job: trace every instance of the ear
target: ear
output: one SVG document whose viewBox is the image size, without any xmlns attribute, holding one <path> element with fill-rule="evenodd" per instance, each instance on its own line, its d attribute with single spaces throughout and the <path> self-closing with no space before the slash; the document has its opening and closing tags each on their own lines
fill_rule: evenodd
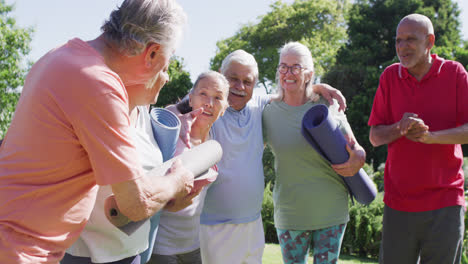
<svg viewBox="0 0 468 264">
<path fill-rule="evenodd" d="M 306 73 L 306 83 L 311 81 L 313 77 L 314 73 L 313 71 L 310 71 Z"/>
<path fill-rule="evenodd" d="M 156 61 L 155 60 L 157 56 L 158 52 L 162 52 L 161 45 L 157 43 L 149 43 L 146 48 L 145 51 L 144 60 L 145 58 L 145 66 L 149 68 L 153 66 L 151 65 L 154 65 Z"/>
<path fill-rule="evenodd" d="M 433 34 L 429 34 L 428 37 L 428 45 L 427 47 L 429 50 L 432 49 L 435 43 L 435 35 Z"/>
<path fill-rule="evenodd" d="M 192 107 L 192 94 L 187 95 L 189 96 L 189 106 Z"/>
</svg>

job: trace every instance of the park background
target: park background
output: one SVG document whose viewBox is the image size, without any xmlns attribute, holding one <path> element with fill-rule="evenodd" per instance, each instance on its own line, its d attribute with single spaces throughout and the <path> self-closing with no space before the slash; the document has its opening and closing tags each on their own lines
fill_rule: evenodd
<svg viewBox="0 0 468 264">
<path fill-rule="evenodd" d="M 259 63 L 260 77 L 255 93 L 269 93 L 275 91 L 274 78 L 276 65 L 278 61 L 278 48 L 287 41 L 294 40 L 301 41 L 310 48 L 316 62 L 316 80 L 326 82 L 341 90 L 348 101 L 347 116 L 359 141 L 365 148 L 368 154 L 365 168 L 379 189 L 383 193 L 383 165 L 386 155 L 386 147 L 373 148 L 368 141 L 368 130 L 367 123 L 375 91 L 378 85 L 378 78 L 384 68 L 397 60 L 393 45 L 396 25 L 404 15 L 416 12 L 425 14 L 432 19 L 436 33 L 436 45 L 434 52 L 445 58 L 459 60 L 466 68 L 468 64 L 468 1 L 464 0 L 340 0 L 282 1 L 256 0 L 252 1 L 242 0 L 235 1 L 221 0 L 178 0 L 188 15 L 188 24 L 182 42 L 176 52 L 170 68 L 171 82 L 163 89 L 157 106 L 163 106 L 175 101 L 186 93 L 199 73 L 211 69 L 218 69 L 223 58 L 233 50 L 241 48 L 253 54 Z M 26 73 L 30 66 L 49 50 L 77 36 L 87 41 L 98 36 L 100 27 L 109 14 L 123 0 L 90 1 L 46 0 L 0 0 L 0 45 L 3 50 L 0 61 L 0 138 L 6 132 Z M 368 257 L 376 259 L 380 242 L 381 220 L 383 206 L 381 192 L 370 206 L 351 205 L 350 219 L 343 244 L 342 252 L 362 258 L 357 263 Z M 277 243 L 272 216 L 273 211 L 271 189 L 274 184 L 274 163 L 272 154 L 267 148 L 264 157 L 266 186 L 262 216 L 264 221 L 267 242 Z M 465 246 L 464 264 L 468 262 Z"/>
</svg>

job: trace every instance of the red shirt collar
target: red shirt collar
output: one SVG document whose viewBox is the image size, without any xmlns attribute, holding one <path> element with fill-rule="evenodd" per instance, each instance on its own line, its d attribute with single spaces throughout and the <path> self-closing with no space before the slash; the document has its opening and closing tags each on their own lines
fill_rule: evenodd
<svg viewBox="0 0 468 264">
<path fill-rule="evenodd" d="M 432 60 L 433 58 L 433 63 L 428 73 L 427 72 L 421 80 L 421 81 L 430 77 L 433 75 L 437 75 L 440 74 L 442 67 L 445 62 L 445 60 L 444 59 L 439 57 L 435 54 L 431 54 Z M 405 79 L 411 76 L 409 73 L 407 68 L 403 66 L 399 62 L 398 73 L 400 79 Z"/>
</svg>

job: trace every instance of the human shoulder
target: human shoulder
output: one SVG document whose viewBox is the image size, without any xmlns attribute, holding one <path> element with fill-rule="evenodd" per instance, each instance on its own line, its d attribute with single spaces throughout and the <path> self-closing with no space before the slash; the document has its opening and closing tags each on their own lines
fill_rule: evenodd
<svg viewBox="0 0 468 264">
<path fill-rule="evenodd" d="M 403 68 L 400 63 L 394 63 L 386 67 L 382 73 L 382 76 L 393 75 L 401 75 Z"/>
</svg>

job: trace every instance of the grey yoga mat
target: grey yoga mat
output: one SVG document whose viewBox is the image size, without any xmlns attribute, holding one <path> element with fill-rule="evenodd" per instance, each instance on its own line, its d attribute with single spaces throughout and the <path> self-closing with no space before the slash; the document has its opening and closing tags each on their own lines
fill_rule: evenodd
<svg viewBox="0 0 468 264">
<path fill-rule="evenodd" d="M 193 173 L 196 179 L 210 177 L 214 173 L 218 173 L 208 169 L 218 163 L 222 156 L 222 149 L 219 143 L 214 140 L 209 140 L 165 162 L 160 166 L 153 169 L 150 173 L 150 175 L 165 175 L 171 166 L 175 159 L 180 159 L 184 167 Z M 105 213 L 108 220 L 122 231 L 129 235 L 130 235 L 148 219 L 135 222 L 132 221 L 122 214 L 118 208 L 114 195 L 110 195 L 105 202 Z"/>
<path fill-rule="evenodd" d="M 302 121 L 302 127 L 301 131 L 304 137 L 314 149 L 332 164 L 338 164 L 346 162 L 349 157 L 346 147 L 347 142 L 333 118 L 329 116 L 328 107 L 322 104 L 311 107 L 305 114 Z M 361 168 L 354 176 L 348 177 L 342 177 L 349 190 L 352 197 L 362 204 L 367 205 L 371 203 L 375 198 L 377 191 L 374 184 L 365 171 Z"/>
</svg>

